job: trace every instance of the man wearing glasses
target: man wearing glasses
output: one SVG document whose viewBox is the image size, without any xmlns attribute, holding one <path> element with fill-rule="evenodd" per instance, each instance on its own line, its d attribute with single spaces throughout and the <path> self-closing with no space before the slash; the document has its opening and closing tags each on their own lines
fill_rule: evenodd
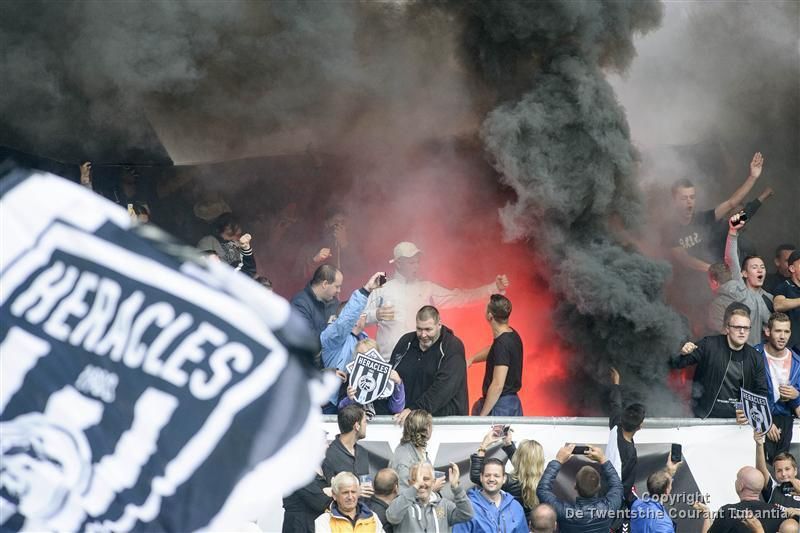
<svg viewBox="0 0 800 533">
<path fill-rule="evenodd" d="M 763 358 L 747 341 L 751 327 L 749 313 L 735 302 L 731 311 L 726 313 L 725 334 L 705 337 L 696 344 L 688 341 L 682 348 L 680 354 L 671 357 L 669 363 L 672 368 L 683 368 L 693 365 L 697 365 L 693 380 L 692 391 L 692 409 L 695 416 L 701 418 L 736 418 L 741 423 L 746 422 L 743 411 L 737 411 L 735 406 L 740 400 L 742 387 L 756 394 L 767 396 L 767 388 Z"/>
</svg>

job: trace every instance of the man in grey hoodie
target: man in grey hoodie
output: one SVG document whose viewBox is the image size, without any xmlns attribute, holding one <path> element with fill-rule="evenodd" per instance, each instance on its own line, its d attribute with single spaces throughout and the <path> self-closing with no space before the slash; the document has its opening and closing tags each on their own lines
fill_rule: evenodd
<svg viewBox="0 0 800 533">
<path fill-rule="evenodd" d="M 750 309 L 751 327 L 747 341 L 752 346 L 761 343 L 763 328 L 767 323 L 770 316 L 773 296 L 762 289 L 766 273 L 766 268 L 762 258 L 755 256 L 747 256 L 741 264 L 738 252 L 738 232 L 746 225 L 746 220 L 741 220 L 740 215 L 736 214 L 729 219 L 729 229 L 725 253 L 725 261 L 733 276 L 732 280 L 719 289 L 721 294 L 724 290 L 729 292 L 732 300 L 745 304 Z M 742 272 L 737 276 L 735 272 Z"/>
<path fill-rule="evenodd" d="M 394 526 L 394 533 L 450 532 L 454 524 L 466 522 L 472 519 L 474 513 L 472 505 L 460 483 L 460 474 L 458 466 L 452 462 L 449 469 L 449 479 L 453 497 L 453 501 L 436 495 L 432 490 L 435 480 L 433 468 L 429 463 L 417 463 L 410 469 L 409 486 L 401 491 L 386 510 L 387 521 Z"/>
</svg>

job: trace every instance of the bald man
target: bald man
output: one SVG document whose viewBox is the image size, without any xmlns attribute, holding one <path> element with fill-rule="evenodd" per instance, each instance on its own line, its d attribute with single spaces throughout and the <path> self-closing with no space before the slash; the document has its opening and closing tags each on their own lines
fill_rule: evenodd
<svg viewBox="0 0 800 533">
<path fill-rule="evenodd" d="M 792 519 L 787 519 L 782 523 L 778 533 L 800 533 L 800 526 L 796 520 Z"/>
<path fill-rule="evenodd" d="M 550 505 L 542 503 L 535 506 L 529 515 L 529 527 L 532 533 L 554 533 L 558 531 L 557 524 L 557 515 L 555 509 Z"/>
<path fill-rule="evenodd" d="M 760 500 L 760 494 L 763 489 L 765 482 L 763 475 L 755 467 L 745 466 L 738 471 L 735 484 L 735 489 L 740 501 L 735 504 L 724 505 L 719 509 L 717 518 L 711 523 L 710 518 L 706 518 L 702 533 L 741 532 L 745 533 L 751 531 L 743 522 L 747 511 L 751 511 L 755 517 L 759 519 L 765 532 L 778 531 L 783 521 L 786 517 L 781 510 Z"/>
</svg>

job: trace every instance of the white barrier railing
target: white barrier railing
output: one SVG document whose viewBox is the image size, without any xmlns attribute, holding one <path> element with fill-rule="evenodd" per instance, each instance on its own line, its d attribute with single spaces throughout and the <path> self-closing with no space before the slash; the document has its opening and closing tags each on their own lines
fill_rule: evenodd
<svg viewBox="0 0 800 533">
<path fill-rule="evenodd" d="M 674 418 L 649 418 L 634 438 L 640 454 L 668 453 L 671 443 L 681 443 L 685 463 L 683 476 L 690 475 L 700 492 L 709 498 L 709 506 L 713 511 L 725 504 L 737 501 L 734 485 L 737 470 L 743 466 L 755 464 L 755 447 L 751 429 L 746 426 L 739 426 L 732 420 L 709 420 Z M 553 459 L 558 449 L 567 442 L 598 445 L 604 448 L 608 440 L 609 431 L 606 418 L 536 417 L 504 418 L 481 417 L 450 417 L 434 420 L 434 430 L 428 446 L 428 453 L 435 465 L 454 460 L 453 454 L 458 455 L 458 460 L 464 460 L 478 445 L 491 424 L 510 424 L 514 430 L 514 440 L 534 439 L 540 442 L 544 449 L 546 461 Z M 390 417 L 378 417 L 368 425 L 366 440 L 361 441 L 373 457 L 391 453 L 399 443 L 402 433 L 401 428 L 393 424 Z M 257 523 L 262 531 L 280 531 L 282 520 L 281 502 L 271 502 Z M 335 416 L 327 416 L 323 426 L 330 440 L 339 433 Z M 792 442 L 794 451 L 800 450 L 800 425 L 796 424 Z M 638 472 L 638 478 L 645 478 L 650 472 Z M 466 477 L 469 473 L 462 467 L 462 474 Z M 647 489 L 640 487 L 640 492 Z"/>
</svg>

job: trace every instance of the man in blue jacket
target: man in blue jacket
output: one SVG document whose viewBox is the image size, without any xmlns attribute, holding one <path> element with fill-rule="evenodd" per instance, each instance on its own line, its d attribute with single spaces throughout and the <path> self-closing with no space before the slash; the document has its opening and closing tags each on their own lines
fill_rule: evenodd
<svg viewBox="0 0 800 533">
<path fill-rule="evenodd" d="M 766 371 L 767 395 L 772 416 L 773 424 L 766 435 L 765 449 L 767 461 L 771 463 L 775 456 L 788 451 L 792 438 L 793 416 L 800 418 L 800 356 L 787 346 L 792 333 L 789 315 L 778 312 L 771 315 L 764 330 L 767 339 L 766 343 L 756 345 L 755 349 L 762 354 Z"/>
<path fill-rule="evenodd" d="M 490 458 L 483 462 L 480 479 L 481 486 L 470 489 L 467 494 L 474 510 L 474 517 L 468 522 L 457 524 L 453 529 L 453 533 L 494 533 L 498 531 L 509 533 L 529 533 L 527 521 L 522 507 L 513 496 L 501 490 L 506 478 L 504 464 L 496 458 Z"/>
<path fill-rule="evenodd" d="M 610 461 L 607 461 L 601 449 L 590 445 L 585 456 L 600 463 L 602 475 L 605 479 L 608 489 L 605 496 L 600 496 L 601 478 L 593 466 L 584 466 L 577 473 L 575 486 L 578 496 L 574 504 L 558 499 L 553 492 L 552 486 L 562 466 L 571 458 L 575 445 L 569 444 L 559 450 L 555 459 L 550 462 L 544 472 L 537 488 L 537 495 L 541 503 L 546 503 L 554 507 L 558 517 L 559 529 L 560 533 L 607 533 L 614 519 L 620 511 L 623 494 L 623 486 L 619 476 Z"/>
<path fill-rule="evenodd" d="M 358 341 L 368 337 L 363 332 L 367 317 L 363 314 L 370 292 L 380 286 L 379 278 L 386 275 L 382 272 L 376 272 L 364 286 L 353 292 L 347 302 L 339 305 L 338 315 L 325 328 L 321 333 L 320 340 L 322 348 L 321 355 L 322 368 L 333 369 L 344 372 L 347 364 L 353 359 L 355 347 Z M 331 399 L 331 404 L 324 407 L 323 412 L 329 414 L 335 414 L 338 401 L 338 391 Z M 385 356 L 388 360 L 389 353 Z"/>
<path fill-rule="evenodd" d="M 664 505 L 664 501 L 670 496 L 672 489 L 672 481 L 675 473 L 681 462 L 673 463 L 669 455 L 666 468 L 653 473 L 647 478 L 647 494 L 634 500 L 631 507 L 631 533 L 674 533 L 676 528 L 667 510 Z"/>
<path fill-rule="evenodd" d="M 291 299 L 291 304 L 305 320 L 309 327 L 318 338 L 336 311 L 338 304 L 338 298 L 343 281 L 343 275 L 338 269 L 329 265 L 320 265 L 315 271 L 308 285 Z"/>
</svg>

